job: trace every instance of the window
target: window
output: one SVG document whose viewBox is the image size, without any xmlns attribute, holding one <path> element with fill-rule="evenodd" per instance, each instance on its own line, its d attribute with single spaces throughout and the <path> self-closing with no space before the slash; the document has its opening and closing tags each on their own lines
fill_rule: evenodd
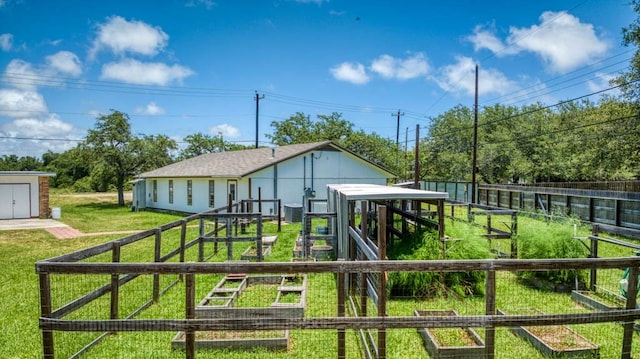
<svg viewBox="0 0 640 359">
<path fill-rule="evenodd" d="M 215 181 L 213 180 L 209 180 L 209 207 L 211 208 L 215 207 Z"/>
<path fill-rule="evenodd" d="M 153 190 L 152 200 L 153 202 L 157 202 L 158 201 L 157 196 L 157 180 L 153 180 Z"/>
<path fill-rule="evenodd" d="M 192 204 L 193 197 L 192 196 L 192 180 L 187 180 L 187 205 L 191 206 Z"/>
<path fill-rule="evenodd" d="M 169 185 L 168 189 L 169 203 L 172 204 L 173 202 L 173 189 L 174 191 L 173 184 L 173 180 L 169 180 L 168 187 Z"/>
<path fill-rule="evenodd" d="M 235 180 L 228 180 L 227 183 L 227 193 L 228 199 L 230 196 L 230 200 L 233 202 L 236 201 L 236 193 L 237 181 Z"/>
</svg>

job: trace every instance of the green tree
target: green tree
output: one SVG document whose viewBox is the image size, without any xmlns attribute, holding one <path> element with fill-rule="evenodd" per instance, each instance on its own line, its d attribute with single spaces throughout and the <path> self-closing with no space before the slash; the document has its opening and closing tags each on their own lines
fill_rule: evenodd
<svg viewBox="0 0 640 359">
<path fill-rule="evenodd" d="M 467 181 L 471 180 L 471 169 L 473 142 L 473 112 L 470 108 L 459 105 L 441 115 L 433 118 L 427 136 L 421 140 L 420 146 L 421 150 L 420 166 L 421 178 L 457 180 Z"/>
<path fill-rule="evenodd" d="M 185 159 L 194 157 L 209 153 L 221 152 L 225 150 L 224 140 L 221 136 L 216 137 L 198 132 L 194 134 L 189 135 L 184 138 L 184 142 L 188 145 L 180 151 L 179 159 Z"/>
<path fill-rule="evenodd" d="M 81 146 L 77 146 L 62 153 L 54 153 L 49 151 L 43 155 L 43 161 L 46 166 L 46 170 L 57 174 L 49 180 L 52 187 L 66 188 L 74 185 L 77 181 L 90 175 L 92 170 L 92 164 L 97 161 L 93 161 L 93 152 L 87 150 Z"/>
<path fill-rule="evenodd" d="M 629 26 L 622 29 L 623 43 L 626 46 L 632 45 L 636 47 L 636 51 L 633 56 L 628 71 L 622 73 L 611 82 L 618 85 L 619 85 L 626 99 L 632 102 L 638 102 L 640 99 L 640 51 L 637 50 L 640 45 L 640 17 L 637 17 Z M 640 0 L 632 0 L 631 5 L 635 13 L 640 15 Z"/>
<path fill-rule="evenodd" d="M 382 167 L 400 176 L 404 175 L 404 169 L 407 167 L 405 162 L 404 156 L 396 152 L 395 142 L 389 139 L 382 137 L 375 133 L 368 134 L 361 130 L 352 133 L 337 143 L 349 150 Z"/>
<path fill-rule="evenodd" d="M 163 135 L 136 137 L 132 135 L 128 115 L 120 111 L 112 110 L 111 114 L 98 117 L 95 128 L 89 131 L 84 143 L 85 147 L 94 153 L 96 161 L 92 175 L 103 183 L 99 186 L 102 190 L 104 182 L 113 181 L 118 193 L 118 206 L 124 206 L 124 186 L 126 181 L 143 170 L 168 164 L 172 161 L 169 151 L 177 149 L 176 142 Z"/>
<path fill-rule="evenodd" d="M 284 121 L 274 121 L 270 124 L 274 129 L 274 133 L 265 135 L 277 146 L 330 140 L 361 156 L 378 165 L 398 174 L 403 173 L 401 169 L 406 167 L 404 156 L 397 152 L 395 143 L 390 140 L 381 137 L 375 133 L 368 134 L 361 130 L 355 132 L 353 123 L 343 118 L 341 113 L 334 112 L 329 115 L 317 115 L 317 120 L 313 121 L 306 114 L 298 112 Z"/>
<path fill-rule="evenodd" d="M 43 169 L 43 164 L 40 160 L 35 157 L 31 156 L 27 156 L 19 157 L 16 155 L 3 155 L 0 159 L 0 170 L 7 171 L 39 171 Z"/>
<path fill-rule="evenodd" d="M 274 130 L 273 134 L 266 134 L 265 137 L 269 138 L 273 144 L 280 146 L 303 143 L 319 141 L 313 130 L 314 124 L 307 115 L 298 111 L 297 113 L 282 121 L 272 121 L 271 126 Z"/>
<path fill-rule="evenodd" d="M 518 135 L 517 121 L 513 121 L 520 113 L 517 107 L 511 106 L 495 105 L 490 107 L 485 107 L 479 115 L 477 163 L 479 180 L 486 183 L 517 183 L 524 174 L 522 156 L 514 141 L 514 136 Z"/>
</svg>

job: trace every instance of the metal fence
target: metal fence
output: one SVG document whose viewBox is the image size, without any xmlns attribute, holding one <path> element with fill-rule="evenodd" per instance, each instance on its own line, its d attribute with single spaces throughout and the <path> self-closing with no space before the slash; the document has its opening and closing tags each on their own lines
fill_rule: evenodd
<svg viewBox="0 0 640 359">
<path fill-rule="evenodd" d="M 582 184 L 574 183 L 563 183 L 563 187 L 553 187 L 547 186 L 478 184 L 477 189 L 477 204 L 528 212 L 534 212 L 546 215 L 567 216 L 576 217 L 585 222 L 609 225 L 635 229 L 640 229 L 640 192 L 637 187 L 640 181 L 628 181 L 626 182 L 586 182 Z M 471 198 L 470 192 L 471 184 L 467 182 L 427 181 L 422 183 L 422 189 L 448 192 L 450 201 L 470 202 Z M 626 188 L 626 192 L 614 189 Z M 580 185 L 591 189 L 581 189 Z M 592 188 L 608 188 L 607 190 Z"/>
</svg>

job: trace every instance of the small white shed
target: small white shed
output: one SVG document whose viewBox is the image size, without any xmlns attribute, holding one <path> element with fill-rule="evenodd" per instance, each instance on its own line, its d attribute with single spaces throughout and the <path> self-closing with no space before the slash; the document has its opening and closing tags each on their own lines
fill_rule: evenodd
<svg viewBox="0 0 640 359">
<path fill-rule="evenodd" d="M 0 219 L 48 218 L 50 214 L 49 201 L 49 177 L 55 176 L 56 173 L 36 171 L 0 171 Z"/>
</svg>

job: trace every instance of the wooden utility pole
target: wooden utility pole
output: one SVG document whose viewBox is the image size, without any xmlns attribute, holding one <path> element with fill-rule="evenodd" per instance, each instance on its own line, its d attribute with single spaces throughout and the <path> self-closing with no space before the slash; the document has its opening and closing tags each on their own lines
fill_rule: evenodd
<svg viewBox="0 0 640 359">
<path fill-rule="evenodd" d="M 399 130 L 400 120 L 400 116 L 404 116 L 404 113 L 400 112 L 398 109 L 397 113 L 393 113 L 390 115 L 398 117 L 397 118 L 396 137 L 396 166 L 399 167 L 399 156 L 400 152 L 399 141 Z"/>
<path fill-rule="evenodd" d="M 477 157 L 477 149 L 478 145 L 477 142 L 478 120 L 478 64 L 475 67 L 475 90 L 474 113 L 473 141 L 472 169 L 471 192 L 471 203 L 476 203 L 476 179 Z"/>
<path fill-rule="evenodd" d="M 259 126 L 259 101 L 264 98 L 264 94 L 260 96 L 256 90 L 254 99 L 256 102 L 256 113 L 255 134 L 255 148 L 258 148 Z"/>
<path fill-rule="evenodd" d="M 419 125 L 416 125 L 416 137 L 414 167 L 414 188 L 416 189 L 420 189 L 420 183 L 419 185 L 420 177 L 420 173 L 419 175 L 420 170 L 419 163 Z"/>
<path fill-rule="evenodd" d="M 401 112 L 398 109 L 397 113 L 393 113 L 390 115 L 398 117 L 397 118 L 397 122 L 396 137 L 396 142 L 397 150 L 399 150 L 399 131 L 400 117 L 405 115 Z"/>
</svg>

